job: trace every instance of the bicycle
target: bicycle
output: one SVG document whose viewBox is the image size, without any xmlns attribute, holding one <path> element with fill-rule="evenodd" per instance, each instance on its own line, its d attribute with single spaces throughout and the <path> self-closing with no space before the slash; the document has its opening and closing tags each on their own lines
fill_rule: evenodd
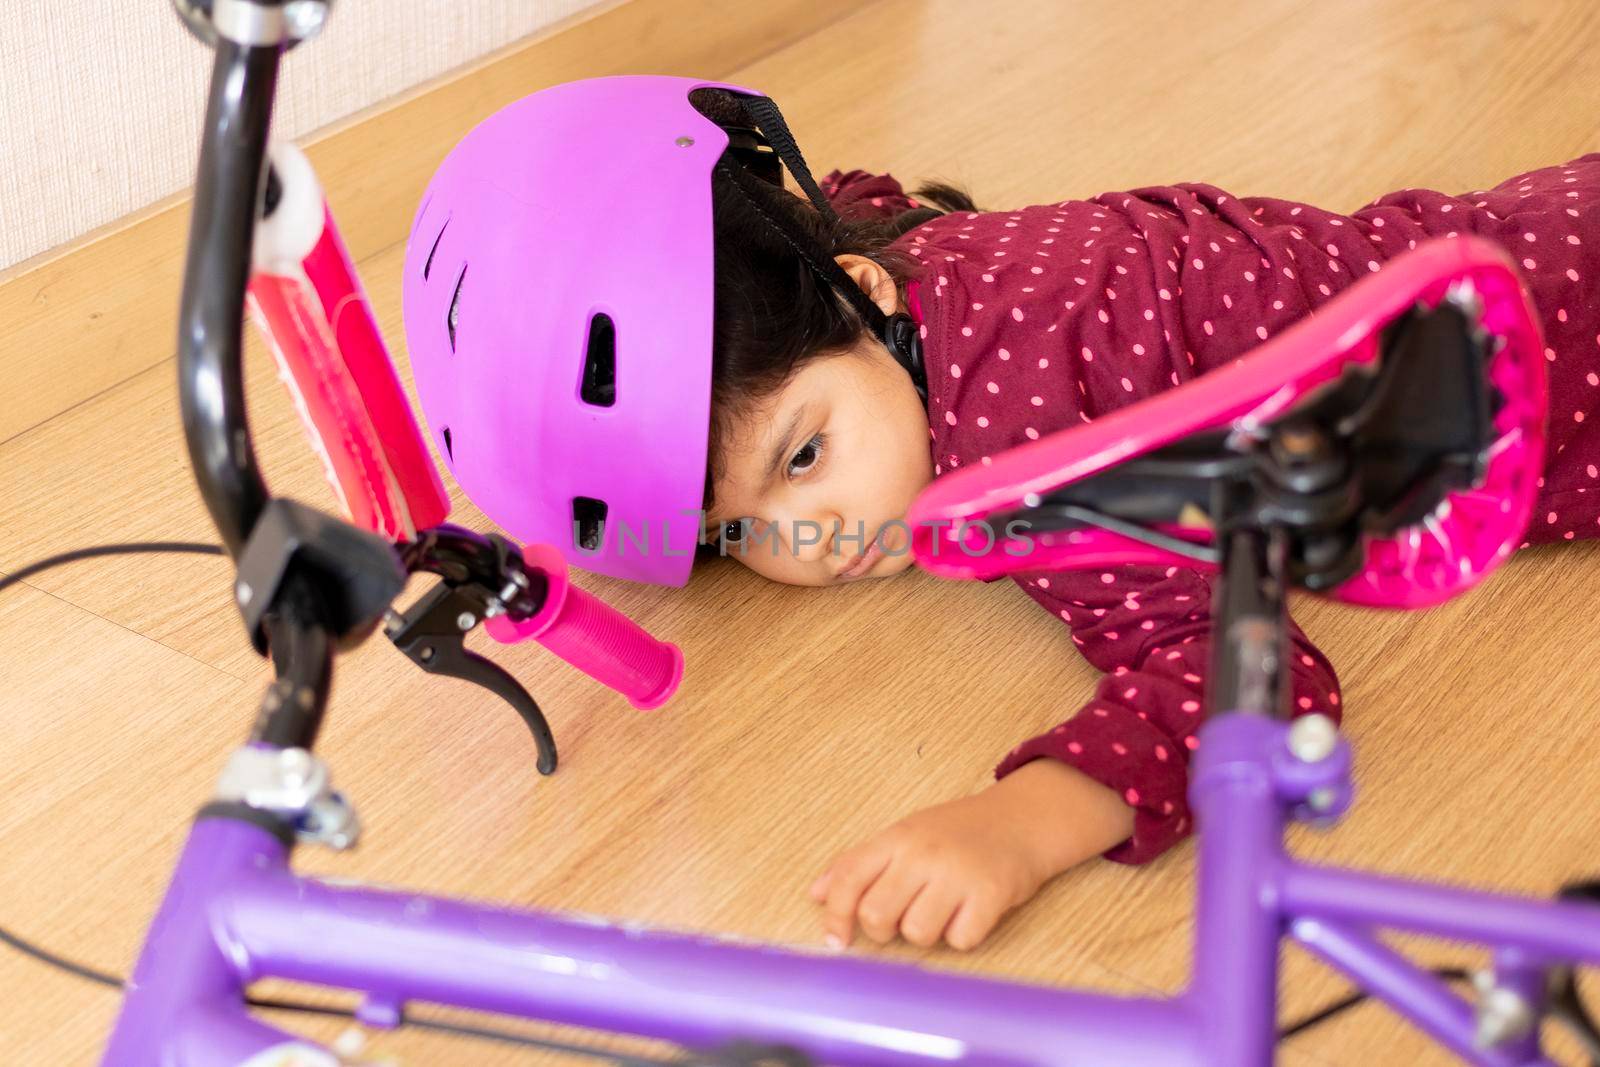
<svg viewBox="0 0 1600 1067">
<path fill-rule="evenodd" d="M 312 749 L 327 708 L 334 656 L 379 629 L 424 669 L 473 680 L 510 701 L 534 734 L 542 773 L 556 769 L 555 742 L 534 701 L 510 675 L 462 645 L 480 623 L 498 641 L 536 639 L 643 707 L 666 701 L 682 673 L 682 655 L 568 581 L 561 553 L 447 525 L 448 502 L 308 162 L 267 138 L 279 59 L 327 17 L 327 0 L 174 0 L 191 29 L 216 48 L 180 314 L 179 380 L 186 436 L 199 488 L 237 570 L 233 593 L 250 639 L 276 669 L 248 742 L 232 755 L 213 799 L 200 810 L 130 981 L 103 1063 L 214 1067 L 337 1063 L 331 1054 L 261 1022 L 247 1012 L 247 986 L 269 977 L 362 992 L 361 1019 L 380 1026 L 404 1022 L 407 1002 L 426 1001 L 710 1046 L 732 1035 L 764 1043 L 691 1056 L 694 1063 L 1245 1065 L 1272 1061 L 1278 945 L 1286 935 L 1394 1007 L 1468 1062 L 1489 1067 L 1540 1064 L 1539 1020 L 1564 1019 L 1600 1064 L 1600 1035 L 1576 998 L 1574 968 L 1600 965 L 1600 884 L 1576 884 L 1560 902 L 1524 900 L 1298 863 L 1283 852 L 1289 820 L 1335 821 L 1351 804 L 1349 747 L 1326 717 L 1287 718 L 1285 594 L 1292 585 L 1357 603 L 1417 608 L 1471 588 L 1505 559 L 1526 523 L 1542 455 L 1543 369 L 1538 330 L 1512 268 L 1497 250 L 1468 239 L 1423 246 L 1224 370 L 935 482 L 910 514 L 919 563 L 950 578 L 992 577 L 1012 570 L 1164 562 L 1216 569 L 1216 649 L 1208 720 L 1193 758 L 1191 797 L 1200 822 L 1194 973 L 1186 990 L 1170 998 L 1113 997 L 645 930 L 587 919 L 333 884 L 293 874 L 289 858 L 299 842 L 349 847 L 360 825 Z M 267 331 L 350 523 L 270 494 L 257 469 L 242 399 L 241 332 L 247 302 Z M 1495 967 L 1471 1003 L 1376 939 L 1381 927 L 1489 944 Z M 390 608 L 410 572 L 437 574 L 441 582 L 404 614 Z M 992 535 L 996 525 L 1028 531 L 1029 553 Z"/>
</svg>

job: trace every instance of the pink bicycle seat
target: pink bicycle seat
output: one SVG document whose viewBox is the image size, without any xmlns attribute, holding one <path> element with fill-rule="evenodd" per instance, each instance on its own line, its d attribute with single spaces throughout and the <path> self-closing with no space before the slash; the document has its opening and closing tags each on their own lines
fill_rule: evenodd
<svg viewBox="0 0 1600 1067">
<path fill-rule="evenodd" d="M 1213 568 L 1214 529 L 1202 507 L 1161 515 L 1095 517 L 1012 529 L 1012 519 L 1047 513 L 1050 501 L 1124 502 L 1158 493 L 1164 472 L 1181 461 L 1191 472 L 1246 457 L 1291 423 L 1319 417 L 1328 439 L 1348 448 L 1353 463 L 1418 472 L 1424 467 L 1397 461 L 1407 437 L 1419 424 L 1472 446 L 1470 471 L 1457 464 L 1451 479 L 1431 470 L 1433 491 L 1387 477 L 1391 500 L 1351 512 L 1360 533 L 1346 532 L 1360 562 L 1331 586 L 1311 588 L 1336 599 L 1368 605 L 1412 608 L 1438 603 L 1474 586 L 1510 554 L 1527 528 L 1544 459 L 1545 375 L 1540 327 L 1514 268 L 1497 246 L 1472 237 L 1431 242 L 1387 264 L 1298 324 L 1233 362 L 1184 385 L 994 457 L 991 466 L 968 466 L 934 481 L 907 515 L 917 563 L 942 577 L 988 579 L 1023 571 L 1105 568 L 1136 563 Z M 1370 432 L 1359 450 L 1351 427 L 1377 409 L 1390 421 L 1387 436 Z M 1366 466 L 1338 484 L 1375 494 L 1385 475 L 1361 478 Z M 1418 321 L 1443 320 L 1455 308 L 1455 329 L 1417 327 Z M 1295 536 L 1295 513 L 1287 510 L 1278 521 Z M 1359 396 L 1362 413 L 1342 397 Z M 1069 506 L 1051 514 L 1083 515 Z"/>
</svg>

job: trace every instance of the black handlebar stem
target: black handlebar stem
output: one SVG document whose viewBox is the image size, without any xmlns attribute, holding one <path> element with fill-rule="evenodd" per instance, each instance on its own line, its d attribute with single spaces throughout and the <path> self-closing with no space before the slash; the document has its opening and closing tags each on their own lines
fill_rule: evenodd
<svg viewBox="0 0 1600 1067">
<path fill-rule="evenodd" d="M 180 403 L 191 463 L 203 498 L 229 554 L 237 558 L 268 499 L 249 432 L 243 387 L 242 328 L 255 222 L 272 107 L 282 46 L 246 47 L 222 38 L 217 45 L 196 181 L 179 320 L 178 359 Z"/>
</svg>

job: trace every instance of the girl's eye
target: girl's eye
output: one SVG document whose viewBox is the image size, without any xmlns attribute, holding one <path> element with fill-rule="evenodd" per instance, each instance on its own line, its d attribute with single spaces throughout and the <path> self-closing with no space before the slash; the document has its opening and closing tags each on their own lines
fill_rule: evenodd
<svg viewBox="0 0 1600 1067">
<path fill-rule="evenodd" d="M 789 465 L 788 472 L 792 477 L 805 474 L 815 466 L 819 460 L 825 445 L 825 435 L 820 433 L 812 438 L 800 449 L 795 453 Z"/>
<path fill-rule="evenodd" d="M 737 543 L 743 539 L 745 523 L 742 519 L 730 521 L 724 524 L 722 536 L 724 541 L 731 543 Z"/>
</svg>

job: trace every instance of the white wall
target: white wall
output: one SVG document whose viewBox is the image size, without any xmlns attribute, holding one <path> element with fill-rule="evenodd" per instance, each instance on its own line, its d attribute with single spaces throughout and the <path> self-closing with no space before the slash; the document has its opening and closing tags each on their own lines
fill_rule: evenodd
<svg viewBox="0 0 1600 1067">
<path fill-rule="evenodd" d="M 0 270 L 176 193 L 192 183 L 212 53 L 191 37 L 166 0 L 0 0 Z M 291 53 L 283 66 L 274 125 L 277 134 L 296 138 L 606 0 L 336 0 L 324 33 Z"/>
</svg>

